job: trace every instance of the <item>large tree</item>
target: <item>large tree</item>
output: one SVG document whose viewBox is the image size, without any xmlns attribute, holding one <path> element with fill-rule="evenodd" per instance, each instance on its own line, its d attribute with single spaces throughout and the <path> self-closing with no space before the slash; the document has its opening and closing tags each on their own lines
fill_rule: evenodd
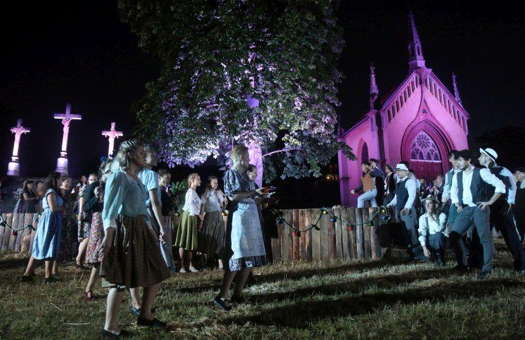
<svg viewBox="0 0 525 340">
<path fill-rule="evenodd" d="M 163 65 L 160 77 L 147 85 L 147 95 L 142 101 L 137 113 L 139 124 L 138 133 L 144 138 L 156 140 L 160 146 L 162 158 L 171 165 L 180 164 L 196 165 L 227 152 L 233 144 L 242 143 L 250 148 L 250 155 L 260 169 L 264 158 L 265 178 L 267 182 L 278 176 L 296 178 L 321 175 L 321 167 L 329 162 L 341 148 L 349 158 L 353 157 L 351 150 L 337 139 L 337 117 L 335 108 L 340 104 L 337 95 L 337 86 L 343 77 L 336 67 L 344 44 L 342 33 L 334 12 L 337 1 L 332 0 L 119 0 L 121 17 L 138 36 L 140 47 L 158 57 Z"/>
</svg>

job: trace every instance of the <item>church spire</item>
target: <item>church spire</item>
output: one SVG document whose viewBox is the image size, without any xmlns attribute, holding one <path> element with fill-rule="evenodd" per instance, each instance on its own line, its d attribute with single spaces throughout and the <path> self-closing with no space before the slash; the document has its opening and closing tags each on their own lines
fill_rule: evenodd
<svg viewBox="0 0 525 340">
<path fill-rule="evenodd" d="M 378 87 L 376 81 L 375 71 L 375 67 L 371 63 L 370 65 L 370 83 L 369 104 L 369 109 L 372 110 L 375 108 L 375 103 L 378 97 L 379 92 Z"/>
<path fill-rule="evenodd" d="M 411 43 L 410 41 L 409 46 L 409 71 L 411 72 L 418 68 L 422 68 L 426 67 L 425 64 L 425 60 L 423 54 L 421 41 L 418 33 L 416 27 L 414 16 L 411 11 L 409 14 L 409 22 L 412 35 Z"/>
<path fill-rule="evenodd" d="M 452 78 L 453 86 L 454 96 L 457 102 L 462 106 L 462 103 L 458 88 L 457 83 L 457 81 L 455 73 L 452 73 Z"/>
</svg>

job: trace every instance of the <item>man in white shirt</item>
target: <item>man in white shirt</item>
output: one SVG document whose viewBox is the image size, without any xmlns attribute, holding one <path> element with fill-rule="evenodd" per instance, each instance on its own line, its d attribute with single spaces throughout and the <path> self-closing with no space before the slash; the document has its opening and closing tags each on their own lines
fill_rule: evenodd
<svg viewBox="0 0 525 340">
<path fill-rule="evenodd" d="M 490 207 L 501 195 L 505 193 L 505 186 L 503 182 L 494 175 L 487 169 L 483 169 L 477 168 L 471 165 L 472 155 L 469 150 L 463 150 L 458 153 L 457 164 L 460 170 L 453 178 L 451 186 L 451 201 L 456 207 L 458 215 L 451 229 L 450 236 L 451 243 L 455 253 L 458 264 L 458 269 L 465 270 L 468 268 L 468 250 L 465 246 L 462 237 L 469 227 L 473 224 L 478 235 L 483 249 L 483 264 L 480 272 L 478 278 L 483 279 L 489 276 L 492 270 L 493 254 L 493 244 L 492 235 L 489 218 L 490 214 Z M 490 187 L 494 187 L 492 197 Z"/>
<path fill-rule="evenodd" d="M 516 181 L 512 173 L 507 168 L 500 166 L 496 163 L 498 156 L 497 152 L 491 148 L 481 148 L 479 160 L 480 165 L 490 170 L 490 172 L 500 178 L 506 186 L 506 195 L 502 195 L 493 205 L 491 209 L 490 220 L 491 226 L 497 228 L 501 233 L 514 259 L 514 268 L 517 272 L 525 274 L 525 251 L 522 245 L 523 240 L 515 218 L 514 207 L 516 199 L 517 186 Z"/>
<path fill-rule="evenodd" d="M 414 205 L 416 197 L 416 180 L 411 176 L 409 176 L 409 169 L 405 164 L 399 163 L 396 167 L 397 179 L 395 197 L 386 206 L 395 208 L 395 214 L 397 219 L 402 221 L 408 233 L 409 239 L 408 252 L 411 259 L 424 259 L 421 248 L 418 241 L 418 236 L 416 228 L 417 216 Z"/>
<path fill-rule="evenodd" d="M 457 210 L 455 205 L 450 203 L 450 192 L 453 176 L 461 170 L 457 166 L 457 162 L 458 150 L 453 150 L 449 152 L 449 161 L 451 165 L 451 169 L 446 173 L 444 180 L 444 184 L 442 198 L 442 203 L 446 210 L 447 214 L 447 231 L 449 232 L 458 214 Z"/>
</svg>

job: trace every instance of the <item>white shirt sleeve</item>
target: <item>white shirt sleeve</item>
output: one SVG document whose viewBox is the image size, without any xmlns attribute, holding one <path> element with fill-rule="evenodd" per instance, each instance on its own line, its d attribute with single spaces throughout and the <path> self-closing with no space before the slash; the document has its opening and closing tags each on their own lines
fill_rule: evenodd
<svg viewBox="0 0 525 340">
<path fill-rule="evenodd" d="M 440 228 L 440 232 L 444 233 L 446 230 L 446 218 L 447 220 L 446 214 L 442 213 L 441 212 L 438 218 Z"/>
<path fill-rule="evenodd" d="M 448 183 L 447 178 L 449 175 L 450 171 L 454 171 L 452 170 L 451 170 L 445 174 L 444 181 L 445 182 L 443 188 L 442 198 L 442 202 L 444 203 L 448 201 L 450 197 L 450 183 Z M 452 172 L 452 176 L 453 178 L 453 174 Z"/>
<path fill-rule="evenodd" d="M 459 172 L 455 174 L 454 173 L 452 180 L 450 191 L 450 195 L 452 204 L 456 204 L 459 203 L 458 191 L 457 176 L 458 176 L 462 173 Z"/>
<path fill-rule="evenodd" d="M 508 177 L 510 182 L 511 186 L 508 193 L 507 202 L 510 204 L 514 204 L 517 191 L 517 184 L 514 175 L 507 168 L 503 168 L 500 172 L 501 175 L 504 176 Z"/>
<path fill-rule="evenodd" d="M 492 186 L 495 187 L 495 193 L 500 193 L 504 194 L 506 190 L 505 191 L 505 186 L 504 184 L 498 177 L 491 173 L 489 169 L 484 168 L 480 170 L 480 176 L 483 181 Z"/>
<path fill-rule="evenodd" d="M 416 181 L 414 178 L 410 178 L 406 181 L 405 186 L 408 192 L 408 198 L 406 203 L 404 207 L 406 209 L 411 209 L 413 206 L 416 196 L 417 186 Z"/>
<path fill-rule="evenodd" d="M 427 223 L 426 222 L 426 214 L 419 216 L 419 222 L 418 224 L 419 226 L 418 230 L 419 234 L 419 238 L 418 238 L 421 245 L 423 248 L 426 244 L 426 240 L 428 233 L 429 227 Z"/>
</svg>

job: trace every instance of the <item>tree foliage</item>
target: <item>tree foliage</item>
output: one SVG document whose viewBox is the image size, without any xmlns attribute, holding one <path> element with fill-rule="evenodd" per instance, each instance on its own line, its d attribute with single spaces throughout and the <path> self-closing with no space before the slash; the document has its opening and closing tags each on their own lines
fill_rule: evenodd
<svg viewBox="0 0 525 340">
<path fill-rule="evenodd" d="M 147 0 L 119 0 L 121 17 L 138 36 L 139 46 L 159 58 L 163 66 L 160 77 L 147 85 L 147 93 L 137 113 L 139 124 L 137 132 L 144 138 L 157 141 L 160 146 L 162 158 L 171 165 L 180 164 L 197 165 L 212 157 L 218 157 L 237 143 L 260 145 L 265 156 L 265 179 L 270 180 L 276 176 L 289 177 L 320 176 L 320 166 L 327 164 L 341 148 L 349 158 L 353 157 L 351 150 L 337 139 L 337 117 L 335 109 L 340 103 L 337 97 L 337 86 L 343 76 L 336 68 L 343 46 L 342 31 L 334 15 L 335 0 L 175 0 L 169 1 Z"/>
</svg>

